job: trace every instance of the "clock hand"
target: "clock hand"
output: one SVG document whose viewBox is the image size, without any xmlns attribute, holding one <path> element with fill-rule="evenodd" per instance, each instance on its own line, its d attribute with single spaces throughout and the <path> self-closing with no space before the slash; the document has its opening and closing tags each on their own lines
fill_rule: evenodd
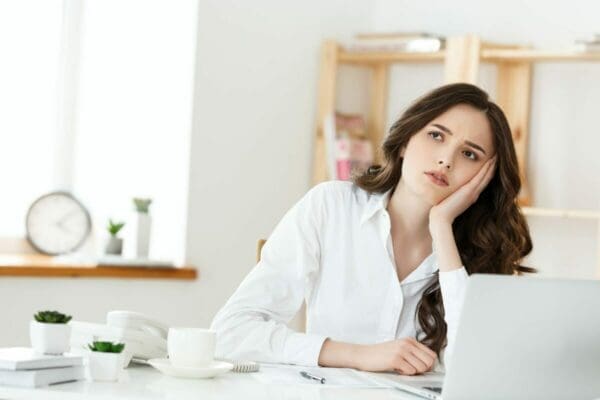
<svg viewBox="0 0 600 400">
<path fill-rule="evenodd" d="M 72 234 L 73 232 L 72 230 L 68 229 L 63 225 L 60 222 L 56 224 L 59 229 L 67 233 Z"/>
<path fill-rule="evenodd" d="M 72 215 L 78 211 L 79 210 L 72 210 L 60 218 L 58 223 L 60 224 L 62 223 Z"/>
</svg>

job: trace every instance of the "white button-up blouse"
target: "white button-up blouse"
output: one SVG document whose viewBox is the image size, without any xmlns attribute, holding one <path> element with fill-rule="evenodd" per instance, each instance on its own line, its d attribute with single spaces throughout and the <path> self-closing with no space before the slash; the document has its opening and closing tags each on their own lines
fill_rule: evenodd
<svg viewBox="0 0 600 400">
<path fill-rule="evenodd" d="M 261 259 L 213 320 L 211 328 L 217 332 L 216 357 L 316 366 L 322 345 L 326 338 L 351 343 L 370 344 L 408 337 L 416 338 L 422 331 L 416 316 L 417 305 L 426 287 L 435 280 L 438 269 L 434 252 L 429 256 L 408 276 L 400 283 L 396 271 L 390 229 L 390 217 L 386 210 L 390 193 L 370 194 L 350 182 L 332 181 L 317 185 L 289 210 L 274 230 L 262 250 Z M 467 278 L 466 269 L 462 268 L 448 272 L 438 272 L 448 332 L 448 345 L 444 353 L 447 360 L 451 350 Z M 306 333 L 295 332 L 286 325 L 298 311 L 305 299 L 307 306 Z"/>
</svg>

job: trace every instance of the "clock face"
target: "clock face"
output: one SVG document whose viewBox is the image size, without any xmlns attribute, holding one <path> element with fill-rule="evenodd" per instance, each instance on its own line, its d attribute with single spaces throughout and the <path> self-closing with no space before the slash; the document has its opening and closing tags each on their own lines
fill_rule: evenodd
<svg viewBox="0 0 600 400">
<path fill-rule="evenodd" d="M 67 192 L 52 192 L 37 199 L 31 206 L 27 214 L 26 221 L 27 238 L 34 248 L 44 253 L 54 255 L 72 252 L 81 246 L 91 231 L 91 221 L 89 213 L 79 201 Z"/>
</svg>

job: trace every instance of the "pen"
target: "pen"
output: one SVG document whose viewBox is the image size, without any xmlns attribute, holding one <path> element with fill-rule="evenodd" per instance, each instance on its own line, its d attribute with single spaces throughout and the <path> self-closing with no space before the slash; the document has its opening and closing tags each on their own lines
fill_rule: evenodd
<svg viewBox="0 0 600 400">
<path fill-rule="evenodd" d="M 326 380 L 325 378 L 316 376 L 309 373 L 305 371 L 300 371 L 300 375 L 305 378 L 314 380 L 318 381 L 322 384 L 323 384 L 327 381 Z"/>
</svg>

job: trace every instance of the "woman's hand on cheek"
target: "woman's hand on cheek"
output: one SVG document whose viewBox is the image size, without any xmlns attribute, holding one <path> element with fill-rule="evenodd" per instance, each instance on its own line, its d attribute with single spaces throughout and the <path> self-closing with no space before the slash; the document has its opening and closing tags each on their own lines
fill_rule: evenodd
<svg viewBox="0 0 600 400">
<path fill-rule="evenodd" d="M 461 214 L 473 204 L 477 201 L 478 197 L 492 179 L 495 170 L 496 156 L 487 161 L 473 178 L 443 200 L 438 204 L 432 207 L 429 214 L 429 222 L 430 228 L 434 225 L 441 224 L 452 224 L 455 218 Z"/>
</svg>

